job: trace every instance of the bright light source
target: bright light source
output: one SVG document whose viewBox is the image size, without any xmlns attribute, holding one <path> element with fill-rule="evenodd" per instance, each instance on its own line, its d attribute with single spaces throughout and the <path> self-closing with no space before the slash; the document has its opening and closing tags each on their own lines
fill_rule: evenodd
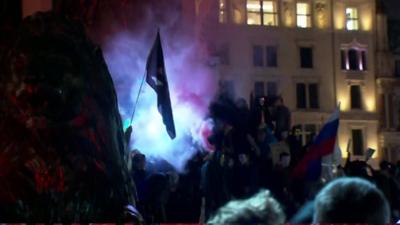
<svg viewBox="0 0 400 225">
<path fill-rule="evenodd" d="M 302 28 L 306 28 L 311 27 L 311 20 L 310 7 L 309 3 L 297 3 L 296 6 L 297 22 L 297 26 Z"/>
<path fill-rule="evenodd" d="M 357 8 L 346 8 L 346 29 L 349 30 L 358 30 L 359 28 L 358 23 L 359 25 L 358 16 L 358 12 Z"/>
<path fill-rule="evenodd" d="M 263 10 L 264 14 L 266 12 L 275 12 L 275 5 L 273 1 L 264 1 L 263 4 Z"/>
</svg>

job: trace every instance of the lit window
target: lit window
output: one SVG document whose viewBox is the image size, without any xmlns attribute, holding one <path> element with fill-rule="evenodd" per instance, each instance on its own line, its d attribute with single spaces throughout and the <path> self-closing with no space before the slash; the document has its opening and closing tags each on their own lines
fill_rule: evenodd
<svg viewBox="0 0 400 225">
<path fill-rule="evenodd" d="M 247 24 L 252 25 L 261 25 L 262 21 L 261 20 L 261 1 L 257 0 L 247 0 L 247 6 L 246 4 L 247 12 Z"/>
<path fill-rule="evenodd" d="M 346 26 L 347 30 L 357 30 L 359 29 L 358 16 L 358 12 L 356 8 L 346 8 Z"/>
<path fill-rule="evenodd" d="M 307 28 L 311 27 L 311 21 L 310 4 L 308 3 L 303 2 L 301 3 L 297 3 L 296 7 L 297 21 L 297 26 L 303 28 Z"/>
<path fill-rule="evenodd" d="M 245 9 L 243 0 L 232 0 L 230 1 L 231 7 L 231 11 L 232 21 L 236 24 L 243 24 L 245 23 L 246 7 Z"/>
<path fill-rule="evenodd" d="M 294 126 L 295 133 L 294 135 L 298 137 L 300 139 L 303 146 L 310 143 L 318 132 L 320 128 L 321 127 L 317 124 L 298 124 Z"/>
<path fill-rule="evenodd" d="M 278 25 L 277 21 L 277 17 L 276 2 L 272 1 L 263 1 L 263 24 L 269 26 L 276 26 Z"/>
<path fill-rule="evenodd" d="M 227 21 L 226 4 L 226 0 L 219 0 L 219 22 L 222 23 L 226 23 Z"/>
</svg>

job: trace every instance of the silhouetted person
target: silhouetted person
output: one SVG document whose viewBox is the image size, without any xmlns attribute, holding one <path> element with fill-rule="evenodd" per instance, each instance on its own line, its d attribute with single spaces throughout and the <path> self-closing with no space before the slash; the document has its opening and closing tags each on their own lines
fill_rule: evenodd
<svg viewBox="0 0 400 225">
<path fill-rule="evenodd" d="M 261 125 L 265 124 L 266 125 L 272 130 L 274 130 L 274 126 L 272 122 L 271 114 L 270 113 L 267 105 L 266 100 L 264 97 L 260 97 L 256 103 L 254 108 L 252 110 L 252 116 L 251 121 L 252 129 L 255 130 Z"/>
<path fill-rule="evenodd" d="M 276 137 L 280 140 L 284 139 L 283 140 L 287 138 L 290 130 L 291 124 L 291 114 L 288 108 L 284 105 L 282 97 L 277 97 L 274 103 L 274 109 L 272 115 L 272 117 L 275 122 L 275 133 Z"/>
<path fill-rule="evenodd" d="M 359 178 L 340 178 L 331 182 L 320 191 L 316 198 L 315 202 L 314 223 L 357 223 L 381 225 L 389 223 L 390 217 L 390 210 L 388 202 L 382 192 L 373 184 L 366 180 Z"/>
</svg>

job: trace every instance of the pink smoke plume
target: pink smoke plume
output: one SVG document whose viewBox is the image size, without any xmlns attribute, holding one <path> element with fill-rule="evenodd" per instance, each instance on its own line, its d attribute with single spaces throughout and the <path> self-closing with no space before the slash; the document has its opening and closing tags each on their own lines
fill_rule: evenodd
<svg viewBox="0 0 400 225">
<path fill-rule="evenodd" d="M 207 66 L 203 56 L 204 45 L 190 32 L 184 32 L 191 29 L 182 29 L 178 32 L 170 26 L 175 26 L 177 21 L 169 21 L 159 26 L 164 53 L 165 63 L 177 136 L 175 140 L 170 139 L 167 133 L 160 114 L 158 113 L 156 95 L 154 91 L 145 82 L 139 99 L 133 121 L 133 131 L 130 148 L 137 149 L 146 155 L 160 157 L 168 161 L 178 170 L 182 171 L 186 162 L 196 151 L 195 144 L 199 144 L 210 150 L 212 148 L 205 139 L 211 134 L 211 123 L 205 120 L 210 102 L 215 95 L 217 83 L 216 77 L 211 68 Z M 146 60 L 155 37 L 157 28 L 151 19 L 147 26 L 143 25 L 141 29 L 137 29 L 133 32 L 119 32 L 109 38 L 104 45 L 104 54 L 118 94 L 120 111 L 125 127 L 129 126 L 130 118 L 145 70 Z M 151 17 L 152 12 L 149 11 Z"/>
</svg>

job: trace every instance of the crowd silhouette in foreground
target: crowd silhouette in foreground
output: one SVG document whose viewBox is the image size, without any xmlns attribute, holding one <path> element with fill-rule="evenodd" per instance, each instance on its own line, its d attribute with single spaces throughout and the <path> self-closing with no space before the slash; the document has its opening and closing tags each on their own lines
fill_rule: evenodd
<svg viewBox="0 0 400 225">
<path fill-rule="evenodd" d="M 200 147 L 196 154 L 187 162 L 184 173 L 178 173 L 165 161 L 153 158 L 148 158 L 138 150 L 131 151 L 131 174 L 136 186 L 137 198 L 137 207 L 146 223 L 161 222 L 183 222 L 217 224 L 279 224 L 290 223 L 294 224 L 307 223 L 358 223 L 379 224 L 394 223 L 400 218 L 400 161 L 395 164 L 385 161 L 381 161 L 379 171 L 368 165 L 368 160 L 351 160 L 351 152 L 344 163 L 332 163 L 327 167 L 320 164 L 317 170 L 302 177 L 293 176 L 293 170 L 307 152 L 312 142 L 312 137 L 307 144 L 303 146 L 298 130 L 290 123 L 291 114 L 281 97 L 268 97 L 250 98 L 250 106 L 244 99 L 234 100 L 221 95 L 209 105 L 209 117 L 213 122 L 212 134 L 208 139 L 211 149 L 206 150 Z"/>
</svg>

